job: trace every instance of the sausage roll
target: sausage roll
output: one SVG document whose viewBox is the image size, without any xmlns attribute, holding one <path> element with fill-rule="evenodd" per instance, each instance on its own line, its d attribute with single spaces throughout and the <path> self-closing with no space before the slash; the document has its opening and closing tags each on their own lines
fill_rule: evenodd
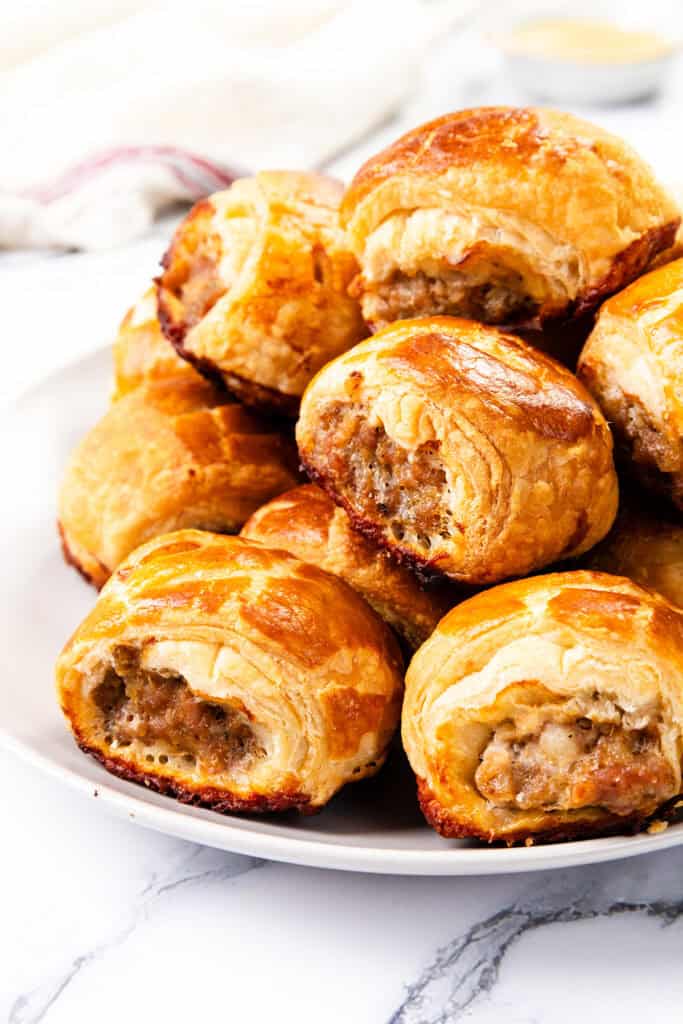
<svg viewBox="0 0 683 1024">
<path fill-rule="evenodd" d="M 610 431 L 596 403 L 568 370 L 518 339 L 474 322 L 443 317 L 404 321 L 390 326 L 325 367 L 305 391 L 296 437 L 305 470 L 350 514 L 353 525 L 428 577 L 446 574 L 465 583 L 483 584 L 526 573 L 561 558 L 585 552 L 606 534 L 614 518 L 618 499 Z"/>
<path fill-rule="evenodd" d="M 626 506 L 620 510 L 616 521 L 607 538 L 587 555 L 587 564 L 590 568 L 625 576 L 664 595 L 671 603 L 683 608 L 683 522 L 674 522 L 671 516 L 665 517 L 657 516 Z"/>
<path fill-rule="evenodd" d="M 671 499 L 683 511 L 683 262 L 682 258 L 650 272 L 604 304 L 594 328 L 579 359 L 578 374 L 600 404 L 612 427 L 617 452 L 628 471 L 646 487 Z"/>
<path fill-rule="evenodd" d="M 142 297 L 137 304 L 130 309 L 122 322 L 113 347 L 114 361 L 114 401 L 145 383 L 172 377 L 199 378 L 198 374 L 186 360 L 180 358 L 161 330 L 157 314 L 156 290 L 152 286 Z"/>
<path fill-rule="evenodd" d="M 234 534 L 263 502 L 293 486 L 298 480 L 295 446 L 268 423 L 234 403 L 226 404 L 200 376 L 193 380 L 180 377 L 147 384 L 115 402 L 103 418 L 77 446 L 67 466 L 59 498 L 59 523 L 65 557 L 97 586 L 101 586 L 125 556 L 145 540 L 174 529 L 192 527 Z"/>
<path fill-rule="evenodd" d="M 363 165 L 342 200 L 342 221 L 362 271 L 352 289 L 360 298 L 365 319 L 374 330 L 398 319 L 437 314 L 459 315 L 494 324 L 538 324 L 556 318 L 568 319 L 581 314 L 637 276 L 657 253 L 671 246 L 681 217 L 677 206 L 636 153 L 621 140 L 570 114 L 534 108 L 488 107 L 452 113 L 415 129 Z"/>
<path fill-rule="evenodd" d="M 61 653 L 56 670 L 59 700 L 79 745 L 113 773 L 192 803 L 221 811 L 313 810 L 325 804 L 341 786 L 377 772 L 399 720 L 402 683 L 400 655 L 392 632 L 352 589 L 340 580 L 289 555 L 243 539 L 187 530 L 157 538 L 136 550 L 107 583 L 94 608 Z"/>
<path fill-rule="evenodd" d="M 375 544 L 353 529 L 347 513 L 339 507 L 317 486 L 311 484 L 301 486 L 273 500 L 254 513 L 240 532 L 243 537 L 261 542 L 270 547 L 284 549 L 302 559 L 342 578 L 362 595 L 381 617 L 413 648 L 419 646 L 431 633 L 440 619 L 460 597 L 454 586 L 423 589 L 412 571 L 396 563 Z"/>
<path fill-rule="evenodd" d="M 245 403 L 295 416 L 304 386 L 321 366 L 367 335 L 357 302 L 347 294 L 347 288 L 358 268 L 348 249 L 337 216 L 342 187 L 331 179 L 303 172 L 265 172 L 236 182 L 231 188 L 200 202 L 182 222 L 163 261 L 164 270 L 158 281 L 159 309 L 163 331 L 182 355 L 209 376 L 220 379 Z"/>
<path fill-rule="evenodd" d="M 413 658 L 407 674 L 402 723 L 403 743 L 418 781 L 419 800 L 427 820 L 444 836 L 507 841 L 566 839 L 634 829 L 681 791 L 681 757 L 683 750 L 683 615 L 663 598 L 622 578 L 594 572 L 570 572 L 537 577 L 505 584 L 478 595 L 452 609 Z"/>
</svg>

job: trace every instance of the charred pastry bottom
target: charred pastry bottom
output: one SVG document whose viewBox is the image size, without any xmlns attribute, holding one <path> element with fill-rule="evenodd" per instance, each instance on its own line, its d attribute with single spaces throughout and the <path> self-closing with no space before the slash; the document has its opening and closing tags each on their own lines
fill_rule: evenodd
<svg viewBox="0 0 683 1024">
<path fill-rule="evenodd" d="M 297 418 L 300 405 L 300 395 L 286 393 L 251 380 L 230 371 L 223 369 L 211 359 L 197 355 L 185 346 L 185 339 L 192 325 L 184 322 L 176 323 L 171 320 L 164 305 L 160 302 L 159 319 L 166 337 L 178 355 L 187 362 L 229 400 L 237 400 L 245 406 L 284 421 Z"/>
<path fill-rule="evenodd" d="M 114 774 L 178 798 L 181 802 L 205 806 L 224 813 L 237 810 L 257 812 L 293 809 L 308 811 L 309 799 L 300 793 L 248 794 L 232 793 L 225 778 L 236 768 L 243 774 L 267 754 L 256 738 L 246 716 L 194 695 L 181 675 L 155 671 L 141 667 L 137 651 L 124 647 L 114 649 L 111 665 L 89 695 L 96 717 L 97 744 L 92 742 L 76 728 L 77 739 L 82 749 L 93 756 Z M 203 778 L 195 783 L 191 777 L 197 772 Z"/>
<path fill-rule="evenodd" d="M 679 793 L 679 781 L 663 750 L 663 721 L 658 706 L 627 712 L 618 703 L 596 694 L 589 698 L 575 698 L 567 702 L 532 705 L 495 725 L 481 752 L 472 782 L 478 796 L 485 800 L 489 811 L 508 813 L 508 824 L 501 835 L 469 827 L 466 823 L 449 820 L 444 810 L 435 806 L 435 798 L 423 780 L 420 796 L 423 809 L 438 831 L 447 836 L 477 835 L 490 841 L 501 838 L 510 843 L 529 837 L 544 840 L 635 830 Z M 539 830 L 514 830 L 514 812 L 542 812 L 549 822 Z M 581 821 L 580 812 L 591 810 L 599 815 L 592 821 Z"/>
<path fill-rule="evenodd" d="M 101 590 L 110 574 L 109 570 L 98 560 L 91 556 L 94 565 L 98 566 L 98 573 L 97 578 L 89 571 L 84 566 L 74 553 L 70 546 L 62 523 L 58 521 L 57 528 L 63 557 L 66 564 L 72 566 L 86 582 L 94 586 L 97 590 Z"/>
<path fill-rule="evenodd" d="M 184 346 L 184 340 L 186 333 L 185 327 L 168 329 L 168 337 L 178 355 L 192 365 L 194 369 L 226 396 L 226 400 L 232 401 L 236 400 L 248 408 L 270 417 L 284 426 L 297 417 L 300 405 L 300 396 L 283 392 L 248 379 L 230 371 L 223 370 L 209 358 L 197 356 Z"/>
<path fill-rule="evenodd" d="M 300 396 L 283 392 L 247 379 L 233 372 L 223 371 L 221 374 L 224 387 L 244 405 L 252 409 L 269 414 L 275 417 L 284 417 L 291 420 L 297 418 L 300 405 Z"/>
<path fill-rule="evenodd" d="M 488 828 L 469 819 L 460 819 L 451 811 L 445 809 L 435 795 L 426 779 L 417 777 L 417 792 L 419 804 L 426 821 L 444 838 L 479 840 L 495 846 L 536 845 L 618 835 L 633 835 L 643 830 L 652 815 L 635 814 L 627 817 L 605 814 L 600 816 L 599 821 L 560 820 L 555 824 L 549 824 L 540 829 L 521 827 L 514 829 L 507 828 L 504 832 L 494 828 Z"/>
</svg>

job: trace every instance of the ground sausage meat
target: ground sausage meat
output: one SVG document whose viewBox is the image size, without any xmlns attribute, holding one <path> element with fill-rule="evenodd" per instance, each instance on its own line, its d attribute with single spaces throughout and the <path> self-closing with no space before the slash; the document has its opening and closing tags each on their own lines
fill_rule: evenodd
<svg viewBox="0 0 683 1024">
<path fill-rule="evenodd" d="M 205 770 L 214 773 L 227 771 L 238 762 L 242 763 L 258 754 L 258 748 L 248 724 L 243 717 L 193 695 L 182 677 L 162 675 L 139 667 L 136 652 L 123 649 L 115 651 L 114 662 L 93 694 L 93 698 L 104 719 L 103 726 L 109 742 L 115 742 L 118 747 L 128 746 L 134 740 L 150 746 L 160 743 L 171 753 L 182 756 L 190 764 L 197 760 Z"/>
<path fill-rule="evenodd" d="M 632 720 L 613 704 L 606 715 L 604 702 L 599 702 L 592 715 L 590 706 L 578 717 L 556 706 L 530 711 L 528 718 L 506 721 L 497 727 L 482 755 L 474 780 L 479 792 L 495 806 L 525 810 L 571 810 L 590 806 L 601 807 L 616 815 L 647 814 L 676 794 L 676 781 L 671 767 L 662 754 L 656 714 Z"/>
<path fill-rule="evenodd" d="M 182 304 L 182 319 L 184 328 L 189 331 L 200 321 L 226 291 L 226 285 L 219 275 L 219 269 L 222 251 L 222 243 L 219 236 L 208 231 L 200 230 L 204 218 L 198 218 L 198 224 L 177 239 L 171 249 L 172 258 L 161 279 L 163 287 L 169 290 Z"/>
<path fill-rule="evenodd" d="M 325 472 L 361 519 L 381 526 L 387 537 L 399 543 L 405 538 L 421 547 L 427 559 L 435 536 L 447 538 L 456 527 L 452 520 L 452 513 L 447 501 L 448 487 L 440 455 L 438 442 L 428 442 L 413 451 L 403 448 L 389 437 L 380 423 L 370 423 L 362 406 L 332 402 L 321 414 L 316 439 L 316 449 L 322 456 L 326 468 Z"/>
<path fill-rule="evenodd" d="M 429 315 L 450 315 L 464 317 L 491 324 L 513 323 L 528 319 L 535 311 L 535 304 L 523 289 L 523 281 L 519 275 L 510 271 L 498 280 L 490 280 L 484 283 L 474 283 L 464 272 L 444 270 L 437 278 L 420 271 L 411 276 L 397 270 L 389 279 L 367 287 L 363 294 L 363 313 L 376 329 L 400 319 Z"/>
</svg>

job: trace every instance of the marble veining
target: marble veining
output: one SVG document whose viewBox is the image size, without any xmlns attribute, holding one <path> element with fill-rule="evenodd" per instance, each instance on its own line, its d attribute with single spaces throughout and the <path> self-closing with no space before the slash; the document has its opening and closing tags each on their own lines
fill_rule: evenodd
<svg viewBox="0 0 683 1024">
<path fill-rule="evenodd" d="M 465 1018 L 475 1001 L 489 994 L 496 984 L 503 961 L 511 946 L 531 931 L 551 925 L 634 914 L 656 918 L 664 928 L 678 922 L 683 916 L 683 899 L 624 899 L 611 897 L 607 884 L 611 873 L 602 867 L 595 878 L 586 877 L 586 872 L 569 872 L 570 883 L 561 875 L 559 881 L 550 875 L 545 886 L 537 883 L 517 901 L 473 925 L 437 951 L 416 982 L 407 986 L 405 999 L 387 1024 L 452 1024 Z M 641 889 L 641 882 L 637 876 L 628 889 Z"/>
<path fill-rule="evenodd" d="M 180 888 L 201 885 L 233 879 L 262 866 L 265 862 L 259 859 L 230 854 L 199 846 L 194 846 L 178 865 L 158 873 L 153 873 L 148 882 L 128 908 L 128 913 L 115 929 L 94 946 L 75 956 L 59 976 L 47 979 L 29 992 L 18 996 L 10 1010 L 7 1024 L 40 1024 L 56 1002 L 78 975 L 124 942 L 155 907 L 158 903 Z"/>
<path fill-rule="evenodd" d="M 638 989 L 657 1002 L 658 1022 L 679 1022 L 683 982 L 678 980 L 683 911 L 683 847 L 615 863 L 524 875 L 488 878 L 379 878 L 271 864 L 162 837 L 127 822 L 111 822 L 105 807 L 69 792 L 3 754 L 0 758 L 0 791 L 6 821 L 14 824 L 0 848 L 0 876 L 6 883 L 0 939 L 0 1018 L 11 1024 L 77 1024 L 97 1018 L 100 1024 L 116 1024 L 120 1007 L 115 998 L 102 1003 L 101 991 L 125 992 L 136 1005 L 147 998 L 147 1011 L 136 1018 L 173 1024 L 212 1017 L 217 992 L 229 992 L 236 1019 L 296 1021 L 305 1024 L 453 1024 L 462 1020 L 497 1020 L 503 1017 L 518 1024 L 563 1024 L 572 1017 L 545 1014 L 553 989 L 539 995 L 539 985 L 558 950 L 574 950 L 582 972 L 591 966 L 577 952 L 584 942 L 597 951 L 609 940 L 612 988 L 605 990 L 604 972 L 589 980 L 585 999 L 600 1007 L 604 999 L 626 1024 L 641 1018 L 630 1014 L 628 987 L 634 972 L 620 964 L 637 946 Z M 563 928 L 581 921 L 587 924 L 582 939 Z M 641 947 L 638 935 L 648 918 L 652 924 Z M 211 970 L 220 985 L 205 985 Z M 508 956 L 515 974 L 505 971 Z M 73 941 L 67 922 L 74 920 Z"/>
</svg>

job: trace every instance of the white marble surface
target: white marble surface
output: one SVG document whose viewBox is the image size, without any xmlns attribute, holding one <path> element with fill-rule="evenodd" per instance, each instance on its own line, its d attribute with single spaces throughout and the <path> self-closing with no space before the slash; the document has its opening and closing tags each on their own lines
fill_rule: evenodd
<svg viewBox="0 0 683 1024">
<path fill-rule="evenodd" d="M 680 1021 L 683 984 L 679 955 L 683 938 L 683 848 L 607 866 L 521 876 L 457 879 L 377 877 L 291 867 L 218 852 L 159 835 L 111 818 L 94 800 L 74 795 L 3 753 L 0 763 L 4 831 L 0 857 L 3 926 L 0 941 L 0 1018 L 11 1024 L 78 1024 L 96 1019 L 102 1024 L 117 1024 L 121 1020 L 178 1022 L 216 1020 L 310 1022 L 314 1024 L 444 1024 L 457 1021 L 526 1023 L 606 1019 Z"/>
<path fill-rule="evenodd" d="M 95 800 L 66 791 L 4 752 L 0 754 L 2 928 L 0 932 L 0 1018 L 13 1024 L 113 1022 L 288 1021 L 315 1024 L 444 1024 L 461 1020 L 523 1024 L 602 1019 L 680 1021 L 683 993 L 680 953 L 683 941 L 683 848 L 606 866 L 532 875 L 459 880 L 348 875 L 267 863 L 198 847 L 112 818 Z M 124 309 L 153 272 L 162 245 L 158 235 L 126 250 L 91 256 L 6 255 L 0 258 L 0 304 L 4 316 L 0 402 L 57 366 L 109 340 Z M 349 174 L 361 155 L 408 124 L 458 105 L 518 98 L 506 83 L 488 77 L 487 62 L 469 59 L 467 85 L 456 87 L 452 55 L 437 66 L 410 110 L 335 165 L 340 174 Z M 680 73 L 657 105 L 586 113 L 632 138 L 669 179 L 680 177 Z"/>
</svg>

